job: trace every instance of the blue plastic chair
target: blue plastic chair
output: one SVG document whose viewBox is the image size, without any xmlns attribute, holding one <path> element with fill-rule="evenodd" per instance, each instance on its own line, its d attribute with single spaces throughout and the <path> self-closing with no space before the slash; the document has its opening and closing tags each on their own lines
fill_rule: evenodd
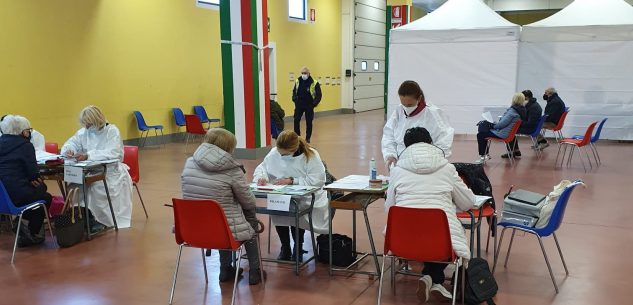
<svg viewBox="0 0 633 305">
<path fill-rule="evenodd" d="M 548 115 L 542 115 L 538 122 L 537 123 L 533 132 L 529 134 L 521 134 L 517 133 L 517 136 L 528 136 L 531 138 L 533 145 L 532 147 L 537 147 L 537 139 L 538 137 L 541 133 L 543 126 L 544 122 Z M 542 155 L 542 151 L 538 149 L 535 149 L 536 155 L 537 153 L 537 158 L 540 158 Z"/>
<path fill-rule="evenodd" d="M 51 228 L 51 224 L 48 211 L 43 200 L 33 202 L 33 203 L 20 207 L 16 207 L 12 201 L 2 182 L 0 180 L 0 214 L 10 215 L 18 217 L 18 228 L 15 239 L 14 244 L 13 251 L 11 259 L 11 264 L 13 264 L 17 246 L 20 231 L 19 226 L 21 225 L 23 213 L 28 210 L 34 210 L 43 207 L 45 211 L 46 216 L 50 234 L 53 239 L 53 232 Z"/>
<path fill-rule="evenodd" d="M 604 118 L 599 124 L 596 131 L 592 137 L 590 141 L 590 147 L 594 156 L 595 162 L 599 165 L 601 164 L 601 160 L 595 143 L 600 139 L 601 132 L 604 125 L 608 118 Z M 571 138 L 582 140 L 584 136 L 580 135 L 575 135 Z"/>
<path fill-rule="evenodd" d="M 207 128 L 210 128 L 210 123 L 220 122 L 220 119 L 213 118 L 209 118 L 206 111 L 204 107 L 200 105 L 196 106 L 194 106 L 194 113 L 199 117 L 201 122 L 203 123 L 207 123 Z"/>
<path fill-rule="evenodd" d="M 134 111 L 134 113 L 137 123 L 138 130 L 141 131 L 141 135 L 140 140 L 141 138 L 142 142 L 140 146 L 143 147 L 145 144 L 147 140 L 149 133 L 150 130 L 154 130 L 156 138 L 157 136 L 158 138 L 158 131 L 160 131 L 163 145 L 164 143 L 163 126 L 161 125 L 147 125 L 142 114 L 138 111 Z M 145 137 L 142 136 L 145 134 Z"/>
<path fill-rule="evenodd" d="M 506 268 L 516 230 L 522 231 L 536 236 L 538 240 L 547 265 L 554 286 L 557 294 L 559 291 L 545 249 L 543 245 L 542 238 L 552 235 L 554 239 L 563 264 L 566 274 L 569 275 L 568 269 L 565 262 L 558 240 L 555 233 L 559 228 L 562 222 L 566 207 L 572 192 L 576 186 L 585 183 L 581 180 L 576 180 L 565 188 L 559 197 L 553 210 L 551 217 L 545 227 L 541 228 L 530 227 L 501 221 L 498 225 L 503 227 L 500 237 L 499 244 L 496 251 L 495 259 L 492 272 L 494 274 L 505 231 L 508 228 L 512 229 L 512 234 L 504 265 Z"/>
<path fill-rule="evenodd" d="M 180 108 L 172 108 L 173 116 L 174 114 L 175 123 L 177 126 L 182 127 L 186 126 L 186 123 L 184 114 Z"/>
</svg>

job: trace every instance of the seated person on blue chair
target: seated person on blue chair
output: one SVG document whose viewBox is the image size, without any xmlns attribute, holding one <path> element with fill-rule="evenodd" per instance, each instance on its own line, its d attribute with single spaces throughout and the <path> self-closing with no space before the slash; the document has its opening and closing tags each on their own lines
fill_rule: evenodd
<svg viewBox="0 0 633 305">
<path fill-rule="evenodd" d="M 387 212 L 391 206 L 398 206 L 416 208 L 441 209 L 446 213 L 450 231 L 453 249 L 458 256 L 466 260 L 470 259 L 470 251 L 462 225 L 455 214 L 457 210 L 469 210 L 474 207 L 475 197 L 472 191 L 467 187 L 459 176 L 454 166 L 446 158 L 443 150 L 433 144 L 429 133 L 424 127 L 415 127 L 405 131 L 404 142 L 406 147 L 400 156 L 396 165 L 390 172 L 390 182 L 385 203 Z M 430 294 L 441 300 L 451 300 L 452 294 L 442 285 L 445 279 L 444 270 L 448 264 L 441 263 L 425 263 L 417 292 L 419 300 L 427 302 Z"/>
<path fill-rule="evenodd" d="M 31 130 L 29 121 L 21 116 L 7 115 L 0 124 L 3 133 L 0 139 L 0 178 L 11 200 L 18 208 L 43 199 L 47 207 L 51 205 L 52 197 L 47 191 L 47 187 L 40 176 L 35 155 L 35 150 L 31 140 Z M 38 209 L 25 211 L 22 219 L 28 221 L 28 226 L 23 223 L 14 225 L 14 231 L 19 232 L 18 246 L 23 247 L 43 243 L 44 239 L 42 230 L 45 213 L 43 207 Z"/>
</svg>

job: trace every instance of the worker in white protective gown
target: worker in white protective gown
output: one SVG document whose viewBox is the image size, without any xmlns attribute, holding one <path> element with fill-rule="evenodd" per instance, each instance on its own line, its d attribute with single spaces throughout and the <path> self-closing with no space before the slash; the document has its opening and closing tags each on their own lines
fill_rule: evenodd
<svg viewBox="0 0 633 305">
<path fill-rule="evenodd" d="M 315 200 L 312 213 L 312 221 L 315 233 L 328 234 L 329 205 L 326 191 L 322 189 L 326 180 L 325 168 L 317 151 L 311 147 L 303 138 L 298 136 L 294 131 L 286 130 L 277 137 L 276 147 L 271 150 L 260 165 L 255 169 L 253 181 L 260 185 L 272 184 L 281 185 L 289 185 L 312 186 L 320 188 L 315 194 Z M 302 261 L 303 251 L 302 247 L 305 230 L 309 228 L 309 218 L 306 214 L 299 220 L 299 241 L 295 240 L 295 246 L 291 254 L 290 245 L 290 235 L 295 239 L 295 217 L 271 216 L 274 223 L 282 245 L 279 260 L 295 260 L 297 252 L 301 254 L 298 260 Z M 299 209 L 304 209 L 310 205 L 312 196 L 308 195 L 298 201 Z"/>
<path fill-rule="evenodd" d="M 72 157 L 79 161 L 96 161 L 115 160 L 119 161 L 107 165 L 107 171 L 106 180 L 118 227 L 127 228 L 131 226 L 132 204 L 132 181 L 128 171 L 128 167 L 122 162 L 124 152 L 119 130 L 115 125 L 107 123 L 104 114 L 95 106 L 88 106 L 80 112 L 80 122 L 83 127 L 62 146 L 61 154 L 67 157 Z M 103 182 L 98 181 L 90 185 L 87 189 L 87 198 L 89 208 L 97 222 L 91 225 L 91 231 L 99 231 L 105 226 L 109 227 L 114 226 Z M 83 194 L 78 198 L 83 203 Z"/>
<path fill-rule="evenodd" d="M 454 129 L 450 126 L 448 118 L 439 108 L 426 102 L 423 92 L 417 83 L 409 80 L 402 83 L 398 91 L 401 105 L 395 109 L 383 128 L 382 147 L 382 152 L 385 163 L 388 169 L 395 165 L 400 155 L 405 150 L 404 138 L 405 132 L 409 129 L 415 127 L 423 127 L 429 132 L 435 145 L 443 150 L 446 158 L 450 157 L 454 133 Z"/>
</svg>

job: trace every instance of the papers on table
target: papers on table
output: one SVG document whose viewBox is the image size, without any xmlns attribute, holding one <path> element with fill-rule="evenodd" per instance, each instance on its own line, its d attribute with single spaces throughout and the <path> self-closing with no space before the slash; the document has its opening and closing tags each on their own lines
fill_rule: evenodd
<svg viewBox="0 0 633 305">
<path fill-rule="evenodd" d="M 475 195 L 475 207 L 478 208 L 480 207 L 489 200 L 492 198 L 489 196 Z"/>
<path fill-rule="evenodd" d="M 494 120 L 492 115 L 490 111 L 489 111 L 482 113 L 482 117 L 485 118 L 483 119 L 491 123 L 494 123 Z"/>
<path fill-rule="evenodd" d="M 253 189 L 265 191 L 278 191 L 286 187 L 288 185 L 278 185 L 268 184 L 260 186 L 255 183 L 253 183 L 250 185 L 251 189 Z"/>
<path fill-rule="evenodd" d="M 369 187 L 369 176 L 357 175 L 350 175 L 334 182 L 324 187 L 324 189 L 363 189 Z"/>
<path fill-rule="evenodd" d="M 66 159 L 65 165 L 67 165 L 77 167 L 86 167 L 91 166 L 97 164 L 107 164 L 119 162 L 119 160 L 117 159 L 104 160 L 96 161 L 88 161 L 90 160 L 83 161 L 73 162 L 74 159 Z"/>
<path fill-rule="evenodd" d="M 45 151 L 37 151 L 36 149 L 35 153 L 37 162 L 41 164 L 42 163 L 44 163 L 49 160 L 54 160 L 61 157 L 61 155 L 49 153 Z"/>
</svg>

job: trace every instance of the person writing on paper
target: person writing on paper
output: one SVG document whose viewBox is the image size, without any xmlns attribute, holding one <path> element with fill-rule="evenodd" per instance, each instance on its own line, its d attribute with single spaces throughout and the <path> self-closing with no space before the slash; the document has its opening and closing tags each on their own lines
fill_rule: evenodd
<svg viewBox="0 0 633 305">
<path fill-rule="evenodd" d="M 255 231 L 258 226 L 258 221 L 256 217 L 256 204 L 255 199 L 245 179 L 244 171 L 240 164 L 233 158 L 232 154 L 237 144 L 236 137 L 230 132 L 221 128 L 211 128 L 207 132 L 202 143 L 188 160 L 187 158 L 181 177 L 183 199 L 211 199 L 217 201 L 223 210 L 234 238 L 238 241 L 245 241 L 245 247 L 249 262 L 249 285 L 255 285 L 261 282 L 258 245 Z M 219 250 L 220 264 L 219 282 L 234 280 L 235 268 L 232 264 L 232 251 Z"/>
<path fill-rule="evenodd" d="M 439 148 L 443 150 L 447 158 L 451 155 L 451 150 L 454 134 L 454 130 L 449 124 L 449 120 L 439 108 L 428 103 L 425 99 L 424 94 L 419 85 L 414 81 L 409 80 L 402 83 L 398 89 L 398 93 L 401 103 L 400 107 L 396 107 L 383 129 L 382 144 L 382 152 L 384 160 L 388 169 L 395 165 L 398 160 L 399 156 L 405 148 L 403 140 L 405 131 L 413 127 L 424 127 L 430 134 L 433 141 Z"/>
<path fill-rule="evenodd" d="M 53 198 L 47 191 L 47 187 L 40 176 L 35 155 L 35 149 L 30 142 L 32 129 L 28 120 L 21 116 L 7 115 L 0 124 L 3 134 L 0 138 L 0 180 L 14 205 L 20 207 L 31 204 L 42 199 L 48 208 Z M 15 223 L 14 232 L 19 235 L 18 246 L 22 247 L 44 243 L 44 235 L 42 230 L 45 213 L 44 208 L 25 210 L 22 218 L 28 222 L 28 226 L 24 223 Z"/>
<path fill-rule="evenodd" d="M 456 215 L 457 210 L 468 210 L 474 207 L 475 201 L 475 195 L 464 183 L 457 173 L 455 166 L 448 162 L 442 149 L 434 145 L 430 133 L 423 127 L 414 127 L 406 131 L 403 137 L 406 148 L 402 153 L 396 165 L 391 171 L 385 206 L 387 213 L 391 206 L 399 206 L 416 208 L 441 209 L 445 212 L 448 220 L 453 249 L 457 255 L 467 260 L 471 258 L 464 230 Z M 444 280 L 444 270 L 447 264 L 437 263 L 425 263 L 419 283 L 418 296 L 422 302 L 427 302 L 430 294 L 441 300 L 450 300 L 452 295 L 442 284 Z"/>
<path fill-rule="evenodd" d="M 487 149 L 488 149 L 488 142 L 487 138 L 507 138 L 516 122 L 521 119 L 525 119 L 526 115 L 526 110 L 524 106 L 525 100 L 525 96 L 521 93 L 515 93 L 512 99 L 511 107 L 507 109 L 497 123 L 493 123 L 481 122 L 478 124 L 479 128 L 477 135 L 479 159 L 474 162 L 480 164 L 490 159 Z"/>
<path fill-rule="evenodd" d="M 119 228 L 127 228 L 131 226 L 132 204 L 132 181 L 126 165 L 122 163 L 123 157 L 123 145 L 118 128 L 114 125 L 107 123 L 105 116 L 99 108 L 91 105 L 85 108 L 80 112 L 79 119 L 80 123 L 83 127 L 62 146 L 61 154 L 69 158 L 73 158 L 79 161 L 97 161 L 114 160 L 119 161 L 108 164 L 106 179 L 115 216 Z M 114 226 L 104 186 L 101 182 L 90 184 L 87 188 L 87 198 L 90 210 L 94 218 L 90 218 L 92 232 L 100 231 L 108 227 Z"/>
<path fill-rule="evenodd" d="M 44 152 L 45 150 L 45 139 L 43 135 L 43 134 L 34 129 L 31 129 L 31 134 L 30 141 L 33 145 L 36 152 Z M 5 115 L 0 118 L 0 122 L 4 120 L 4 118 L 8 116 L 6 115 Z M 1 128 L 0 129 L 0 137 L 3 133 L 3 132 Z"/>
<path fill-rule="evenodd" d="M 276 142 L 276 147 L 271 150 L 254 172 L 254 182 L 261 186 L 271 183 L 279 185 L 293 185 L 312 186 L 321 188 L 315 194 L 315 199 L 312 214 L 312 220 L 315 233 L 324 234 L 328 233 L 329 206 L 326 191 L 322 189 L 326 180 L 325 168 L 317 151 L 313 148 L 301 137 L 293 131 L 287 130 L 280 133 Z M 278 260 L 295 260 L 298 252 L 301 262 L 303 252 L 302 247 L 305 229 L 309 229 L 309 220 L 307 214 L 299 221 L 299 228 L 294 227 L 295 223 L 295 217 L 271 216 L 274 223 L 282 245 Z M 306 196 L 297 202 L 301 210 L 310 207 L 312 196 Z M 294 239 L 296 230 L 299 230 L 299 241 L 295 240 L 295 247 L 291 253 L 290 246 L 290 234 L 289 225 Z"/>
</svg>

